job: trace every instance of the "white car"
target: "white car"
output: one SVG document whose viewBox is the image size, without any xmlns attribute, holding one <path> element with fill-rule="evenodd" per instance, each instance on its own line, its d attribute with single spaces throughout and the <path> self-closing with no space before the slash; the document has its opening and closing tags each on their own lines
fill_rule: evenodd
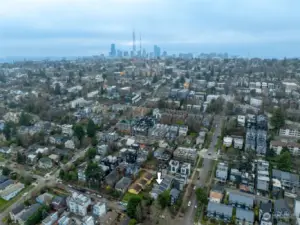
<svg viewBox="0 0 300 225">
<path fill-rule="evenodd" d="M 193 189 L 194 190 L 196 190 L 196 184 Z"/>
<path fill-rule="evenodd" d="M 188 207 L 192 206 L 191 205 L 191 201 L 188 202 Z"/>
<path fill-rule="evenodd" d="M 195 208 L 197 208 L 197 205 L 195 205 Z"/>
</svg>

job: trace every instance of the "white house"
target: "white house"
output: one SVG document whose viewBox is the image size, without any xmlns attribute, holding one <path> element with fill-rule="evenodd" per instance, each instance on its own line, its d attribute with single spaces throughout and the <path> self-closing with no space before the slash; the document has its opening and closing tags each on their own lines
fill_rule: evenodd
<svg viewBox="0 0 300 225">
<path fill-rule="evenodd" d="M 72 126 L 71 124 L 64 124 L 61 126 L 62 132 L 62 134 L 66 135 L 71 136 L 73 135 L 73 131 Z"/>
<path fill-rule="evenodd" d="M 300 138 L 300 133 L 298 128 L 294 127 L 293 128 L 291 127 L 284 127 L 286 128 L 281 128 L 279 132 L 279 135 L 282 136 L 290 137 L 295 138 Z"/>
<path fill-rule="evenodd" d="M 227 136 L 223 138 L 223 145 L 227 147 L 230 147 L 232 145 L 233 139 L 232 137 Z"/>
<path fill-rule="evenodd" d="M 24 184 L 20 183 L 18 183 L 10 185 L 0 192 L 0 194 L 1 198 L 2 198 L 7 201 L 8 201 L 13 198 L 25 187 Z"/>
<path fill-rule="evenodd" d="M 237 122 L 239 126 L 243 126 L 244 128 L 246 120 L 246 116 L 242 115 L 238 115 L 237 118 Z"/>
<path fill-rule="evenodd" d="M 102 202 L 97 202 L 93 207 L 93 214 L 96 216 L 100 216 L 98 217 L 105 215 L 107 211 L 106 204 L 103 200 Z"/>
<path fill-rule="evenodd" d="M 177 135 L 182 136 L 187 136 L 188 128 L 187 126 L 180 126 L 179 129 L 179 134 Z"/>
<path fill-rule="evenodd" d="M 270 149 L 273 149 L 275 151 L 277 155 L 279 155 L 284 147 L 287 147 L 292 155 L 300 155 L 300 144 L 295 142 L 289 142 L 275 141 L 271 141 L 270 144 Z"/>
<path fill-rule="evenodd" d="M 250 98 L 250 105 L 254 106 L 255 107 L 260 107 L 261 106 L 263 102 L 262 99 L 258 98 L 252 98 L 254 97 Z"/>
<path fill-rule="evenodd" d="M 235 137 L 233 140 L 234 144 L 234 148 L 239 149 L 243 149 L 243 146 L 244 142 L 243 137 Z"/>
<path fill-rule="evenodd" d="M 73 192 L 72 195 L 67 198 L 67 204 L 69 211 L 77 215 L 82 216 L 86 216 L 87 214 L 87 210 L 89 206 L 91 203 L 91 199 L 88 197 L 82 194 L 76 193 L 78 192 Z"/>
<path fill-rule="evenodd" d="M 75 149 L 75 144 L 73 140 L 69 140 L 65 142 L 65 148 L 70 149 Z"/>
<path fill-rule="evenodd" d="M 89 102 L 87 101 L 83 98 L 79 98 L 77 99 L 76 99 L 70 102 L 70 107 L 73 108 L 86 106 L 85 105 Z"/>
</svg>

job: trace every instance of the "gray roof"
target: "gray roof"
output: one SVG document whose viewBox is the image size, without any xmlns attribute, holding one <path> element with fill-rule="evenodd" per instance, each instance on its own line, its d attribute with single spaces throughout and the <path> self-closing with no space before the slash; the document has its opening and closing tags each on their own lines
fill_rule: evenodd
<svg viewBox="0 0 300 225">
<path fill-rule="evenodd" d="M 229 196 L 229 202 L 236 202 L 243 203 L 247 205 L 251 205 L 252 207 L 254 200 L 254 198 L 253 197 L 249 197 L 244 195 L 234 193 L 230 193 Z"/>
<path fill-rule="evenodd" d="M 207 209 L 208 212 L 212 212 L 212 213 L 216 212 L 220 214 L 225 214 L 223 215 L 230 216 L 231 218 L 232 214 L 233 208 L 234 207 L 226 205 L 222 204 L 215 203 L 213 202 L 209 202 Z"/>
<path fill-rule="evenodd" d="M 236 211 L 236 218 L 240 220 L 245 220 L 252 223 L 254 222 L 254 215 L 253 211 L 246 210 L 239 208 L 237 208 Z"/>
<path fill-rule="evenodd" d="M 299 175 L 290 173 L 288 172 L 280 171 L 282 170 L 273 169 L 272 172 L 273 178 L 276 178 L 291 181 L 289 182 L 293 182 L 295 183 L 299 182 Z"/>
<path fill-rule="evenodd" d="M 32 205 L 19 217 L 24 221 L 27 221 L 36 211 L 37 213 L 37 211 L 41 206 L 41 205 L 37 203 Z"/>
<path fill-rule="evenodd" d="M 16 215 L 17 214 L 21 212 L 25 207 L 25 205 L 23 204 L 18 204 L 17 206 L 13 208 L 11 212 Z"/>
<path fill-rule="evenodd" d="M 118 189 L 124 189 L 129 188 L 127 187 L 131 184 L 132 180 L 131 179 L 126 177 L 123 177 L 116 183 L 115 188 Z"/>
<path fill-rule="evenodd" d="M 0 184 L 0 190 L 3 190 L 10 185 L 14 183 L 14 181 L 9 179 L 10 180 L 7 180 Z"/>
<path fill-rule="evenodd" d="M 272 202 L 261 202 L 260 209 L 262 212 L 271 212 L 272 210 Z"/>
<path fill-rule="evenodd" d="M 275 200 L 274 205 L 274 210 L 277 211 L 290 211 L 290 210 L 286 201 L 287 200 L 281 199 L 277 199 L 279 200 Z"/>
<path fill-rule="evenodd" d="M 177 199 L 180 193 L 180 191 L 175 188 L 173 188 L 172 190 L 171 188 L 170 194 L 173 198 Z"/>
</svg>

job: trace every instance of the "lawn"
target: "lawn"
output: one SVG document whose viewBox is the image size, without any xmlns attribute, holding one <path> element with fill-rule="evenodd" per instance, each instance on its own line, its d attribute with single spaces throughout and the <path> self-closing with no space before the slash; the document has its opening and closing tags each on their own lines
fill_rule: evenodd
<svg viewBox="0 0 300 225">
<path fill-rule="evenodd" d="M 127 192 L 124 196 L 122 200 L 124 202 L 128 202 L 131 197 L 138 197 L 142 198 L 143 197 L 142 194 L 138 194 L 138 195 Z"/>
<path fill-rule="evenodd" d="M 19 199 L 21 198 L 23 194 L 27 192 L 33 188 L 34 188 L 33 185 L 32 185 L 25 187 L 18 195 L 9 201 L 6 201 L 0 198 L 0 212 L 2 212 L 13 204 Z"/>
<path fill-rule="evenodd" d="M 3 208 L 1 207 L 7 203 L 7 201 L 1 198 L 0 199 L 0 208 Z"/>
</svg>

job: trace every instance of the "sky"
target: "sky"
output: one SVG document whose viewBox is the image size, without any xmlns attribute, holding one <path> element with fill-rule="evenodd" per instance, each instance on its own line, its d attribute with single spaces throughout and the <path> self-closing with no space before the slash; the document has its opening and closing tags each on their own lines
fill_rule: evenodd
<svg viewBox="0 0 300 225">
<path fill-rule="evenodd" d="M 139 48 L 139 38 L 141 33 L 142 41 L 142 47 L 149 51 L 153 51 L 153 45 L 158 45 L 169 53 L 189 52 L 194 53 L 227 52 L 231 55 L 235 55 L 255 57 L 298 57 L 300 53 L 300 0 L 295 0 L 0 0 L 0 58 L 19 56 L 25 57 L 68 56 L 82 56 L 108 54 L 111 43 L 115 43 L 117 49 L 129 51 L 132 49 L 132 33 L 135 29 L 137 47 Z"/>
</svg>

